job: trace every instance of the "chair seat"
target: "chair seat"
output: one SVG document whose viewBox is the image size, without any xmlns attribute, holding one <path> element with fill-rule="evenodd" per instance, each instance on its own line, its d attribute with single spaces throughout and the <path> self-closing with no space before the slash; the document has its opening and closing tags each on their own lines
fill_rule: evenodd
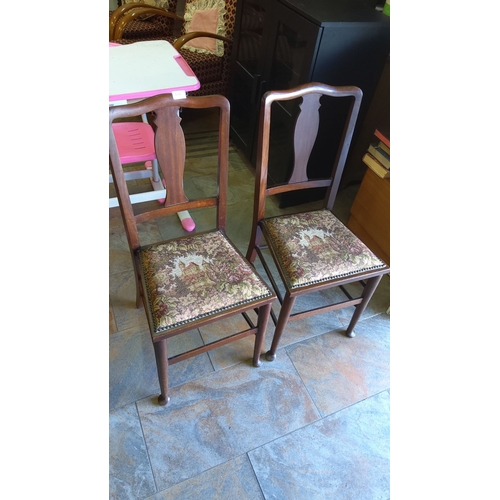
<svg viewBox="0 0 500 500">
<path fill-rule="evenodd" d="M 269 245 L 273 248 L 281 267 L 288 285 L 291 289 L 345 277 L 380 268 L 385 267 L 384 263 L 357 237 L 328 210 L 319 210 L 293 215 L 281 216 L 265 219 L 263 223 Z"/>
<path fill-rule="evenodd" d="M 272 292 L 221 232 L 216 232 L 204 233 L 146 247 L 139 250 L 139 258 L 142 268 L 143 284 L 154 326 L 154 335 L 160 336 L 176 328 L 203 318 L 214 316 L 222 312 L 272 296 Z M 224 286 L 217 285 L 224 282 Z"/>
<path fill-rule="evenodd" d="M 149 124 L 142 122 L 119 122 L 112 125 L 121 159 L 122 163 L 131 163 L 151 160 L 155 160 L 156 156 L 154 142 L 154 132 L 152 128 Z"/>
</svg>

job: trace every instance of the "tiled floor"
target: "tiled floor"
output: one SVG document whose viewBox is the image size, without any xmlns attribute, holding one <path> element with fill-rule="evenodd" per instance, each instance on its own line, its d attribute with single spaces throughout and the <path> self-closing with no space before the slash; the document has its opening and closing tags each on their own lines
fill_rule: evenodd
<svg viewBox="0 0 500 500">
<path fill-rule="evenodd" d="M 258 369 L 251 366 L 252 340 L 248 338 L 170 367 L 170 403 L 163 407 L 157 405 L 156 398 L 159 392 L 154 355 L 144 311 L 134 308 L 135 294 L 131 262 L 119 210 L 110 208 L 110 316 L 109 417 L 110 499 L 287 499 L 344 499 L 389 499 L 389 372 L 390 320 L 386 312 L 389 305 L 389 277 L 385 276 L 356 328 L 356 336 L 350 340 L 343 334 L 353 310 L 343 310 L 289 323 L 281 341 L 276 362 L 264 361 Z M 253 192 L 253 173 L 233 148 L 230 155 L 230 204 L 228 212 L 228 234 L 245 253 L 248 240 Z M 169 343 L 169 355 L 208 341 L 231 324 L 192 331 Z M 204 189 L 204 167 L 214 159 L 205 153 L 189 158 L 187 170 L 192 176 L 185 189 Z M 162 224 L 145 223 L 141 229 L 146 239 L 184 233 L 176 218 Z M 350 206 L 357 190 L 355 186 L 343 190 L 333 211 L 346 223 Z M 183 116 L 194 136 L 210 128 L 210 120 Z M 270 344 L 274 328 L 271 321 L 266 336 L 266 349 Z M 307 302 L 324 303 L 327 294 L 320 294 Z M 193 212 L 197 225 L 205 222 Z"/>
</svg>

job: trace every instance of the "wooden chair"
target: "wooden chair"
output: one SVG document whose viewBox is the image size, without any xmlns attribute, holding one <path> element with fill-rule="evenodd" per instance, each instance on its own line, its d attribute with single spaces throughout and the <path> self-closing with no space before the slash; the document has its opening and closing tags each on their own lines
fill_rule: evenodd
<svg viewBox="0 0 500 500">
<path fill-rule="evenodd" d="M 174 34 L 176 25 L 176 21 L 183 21 L 182 17 L 176 15 L 177 4 L 177 0 L 171 0 L 166 3 L 164 9 L 159 5 L 154 5 L 144 2 L 129 2 L 123 4 L 110 13 L 109 24 L 109 41 L 114 40 L 115 32 L 119 23 L 122 22 L 126 15 L 135 11 L 136 12 L 127 18 L 126 26 L 121 29 L 121 37 L 125 39 L 139 40 L 146 39 L 155 39 Z M 136 11 L 140 8 L 152 9 L 145 11 Z"/>
<path fill-rule="evenodd" d="M 168 365 L 181 361 L 250 335 L 256 335 L 252 364 L 258 367 L 271 305 L 276 296 L 225 235 L 228 174 L 229 132 L 229 103 L 224 96 L 192 97 L 176 100 L 170 95 L 159 95 L 134 104 L 112 107 L 109 112 L 110 164 L 134 267 L 136 283 L 136 307 L 144 306 L 154 347 L 161 391 L 158 401 L 162 406 L 168 402 Z M 156 202 L 147 204 L 131 204 L 112 125 L 114 121 L 141 115 L 152 112 L 154 117 L 156 155 L 166 186 L 166 200 L 160 208 Z M 218 165 L 214 167 L 214 196 L 190 200 L 184 191 L 183 182 L 186 146 L 178 108 L 206 109 L 219 108 L 219 134 Z M 202 231 L 198 230 L 190 235 L 143 246 L 140 241 L 137 224 L 195 208 L 208 208 L 214 215 L 214 230 Z M 167 339 L 218 320 L 242 313 L 248 324 L 248 329 L 170 358 L 167 353 Z M 250 318 L 257 311 L 256 325 Z"/>
<path fill-rule="evenodd" d="M 276 327 L 272 345 L 265 357 L 270 361 L 275 359 L 279 342 L 288 321 L 355 305 L 355 310 L 346 332 L 347 336 L 354 337 L 353 329 L 373 294 L 383 275 L 389 272 L 389 267 L 331 213 L 334 204 L 359 110 L 363 92 L 357 87 L 334 87 L 318 83 L 310 83 L 285 91 L 270 91 L 263 96 L 260 117 L 255 187 L 255 199 L 252 232 L 246 258 L 252 263 L 258 255 L 282 305 L 278 317 L 271 313 Z M 308 161 L 318 132 L 320 99 L 350 99 L 344 132 L 337 151 L 332 149 L 332 172 L 329 178 L 310 180 L 307 175 Z M 270 143 L 271 113 L 273 103 L 293 100 L 301 101 L 293 135 L 294 163 L 288 183 L 268 187 L 268 164 Z M 298 206 L 293 209 L 297 213 L 265 218 L 266 197 L 287 192 L 319 187 L 327 189 L 322 209 L 299 213 Z M 292 313 L 297 296 L 323 290 L 337 286 L 343 292 L 342 301 L 312 310 Z M 282 280 L 285 292 L 283 297 L 264 253 L 265 248 L 269 259 L 269 252 Z M 344 285 L 358 282 L 362 291 L 359 296 L 353 297 Z"/>
<path fill-rule="evenodd" d="M 112 14 L 113 22 L 113 29 L 110 22 L 110 40 L 119 43 L 128 43 L 156 39 L 163 39 L 169 41 L 179 52 L 196 75 L 201 84 L 200 89 L 189 93 L 193 96 L 219 94 L 227 96 L 230 77 L 230 64 L 232 45 L 236 16 L 236 0 L 186 0 L 183 17 L 178 16 L 174 11 L 173 7 L 169 5 L 169 11 L 156 7 L 138 3 L 128 4 L 119 8 Z M 212 30 L 199 30 L 198 16 L 217 10 L 217 19 L 212 19 L 216 25 Z M 140 21 L 146 16 L 153 16 L 157 19 L 154 23 L 150 21 Z M 176 21 L 179 25 L 179 32 L 176 34 Z"/>
</svg>

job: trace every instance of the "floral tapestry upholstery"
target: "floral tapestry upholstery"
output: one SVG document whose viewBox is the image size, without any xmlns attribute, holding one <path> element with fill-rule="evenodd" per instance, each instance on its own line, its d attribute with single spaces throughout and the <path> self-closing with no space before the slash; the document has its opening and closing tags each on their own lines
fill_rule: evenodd
<svg viewBox="0 0 500 500">
<path fill-rule="evenodd" d="M 154 324 L 154 334 L 159 335 L 175 328 L 205 317 L 263 298 L 271 296 L 271 291 L 221 232 L 217 231 L 184 238 L 144 248 L 139 251 L 139 258 L 142 269 L 143 284 Z"/>
<path fill-rule="evenodd" d="M 373 254 L 365 244 L 360 240 L 327 209 L 293 215 L 281 216 L 263 220 L 268 237 L 268 244 L 274 248 L 280 265 L 286 274 L 286 279 L 289 287 L 293 289 L 299 287 L 343 277 L 382 267 L 386 265 Z"/>
</svg>

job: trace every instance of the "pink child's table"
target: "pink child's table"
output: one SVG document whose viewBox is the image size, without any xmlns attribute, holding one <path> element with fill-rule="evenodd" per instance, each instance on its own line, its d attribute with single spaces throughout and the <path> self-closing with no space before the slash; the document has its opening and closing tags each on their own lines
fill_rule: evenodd
<svg viewBox="0 0 500 500">
<path fill-rule="evenodd" d="M 166 41 L 159 40 L 133 43 L 125 45 L 109 44 L 109 106 L 122 105 L 159 94 L 171 93 L 174 98 L 181 99 L 186 96 L 186 92 L 199 89 L 200 83 L 186 62 L 173 46 Z M 134 179 L 151 177 L 153 191 L 130 196 L 133 203 L 165 198 L 165 190 L 159 177 L 159 173 L 155 165 L 152 170 L 134 172 Z M 111 198 L 110 207 L 118 205 L 116 198 Z M 145 122 L 147 117 L 142 117 Z M 181 221 L 183 216 L 180 214 Z"/>
<path fill-rule="evenodd" d="M 170 93 L 181 98 L 185 96 L 185 92 L 199 89 L 200 83 L 186 62 L 173 46 L 165 40 L 155 40 L 122 45 L 109 45 L 109 97 L 110 105 L 124 104 L 131 100 L 141 99 L 159 94 Z"/>
</svg>

